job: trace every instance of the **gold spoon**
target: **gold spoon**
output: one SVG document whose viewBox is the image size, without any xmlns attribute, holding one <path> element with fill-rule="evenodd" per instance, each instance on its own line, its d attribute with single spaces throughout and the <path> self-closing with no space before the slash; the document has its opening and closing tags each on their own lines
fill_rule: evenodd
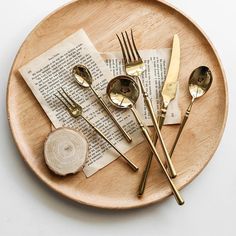
<svg viewBox="0 0 236 236">
<path fill-rule="evenodd" d="M 126 109 L 130 109 L 134 115 L 151 149 L 159 164 L 161 165 L 162 169 L 168 180 L 174 195 L 179 205 L 180 205 L 184 204 L 184 200 L 183 200 L 174 184 L 171 179 L 169 175 L 158 154 L 146 127 L 141 120 L 137 111 L 134 107 L 134 106 L 138 99 L 139 95 L 139 87 L 138 85 L 132 77 L 128 76 L 117 76 L 108 83 L 107 90 L 107 94 L 109 99 L 113 105 L 119 108 Z"/>
<path fill-rule="evenodd" d="M 170 156 L 172 156 L 181 134 L 190 114 L 191 110 L 192 107 L 195 100 L 196 99 L 202 96 L 208 91 L 211 86 L 212 82 L 213 79 L 212 74 L 209 68 L 205 66 L 201 66 L 201 67 L 196 68 L 192 73 L 189 80 L 189 91 L 192 97 L 191 103 L 187 109 L 184 117 L 178 132 L 174 143 L 170 152 Z"/>
<path fill-rule="evenodd" d="M 108 107 L 101 96 L 93 89 L 92 84 L 92 76 L 88 68 L 82 65 L 78 65 L 73 68 L 72 73 L 78 84 L 82 87 L 86 88 L 90 88 L 97 98 L 104 109 L 116 125 L 119 129 L 128 142 L 131 142 L 132 140 L 131 138 L 126 132 L 120 125 L 113 115 Z"/>
</svg>

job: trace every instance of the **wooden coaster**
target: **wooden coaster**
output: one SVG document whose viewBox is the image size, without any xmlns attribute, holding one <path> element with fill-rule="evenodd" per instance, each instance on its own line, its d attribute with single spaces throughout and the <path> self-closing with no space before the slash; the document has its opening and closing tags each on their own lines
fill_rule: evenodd
<svg viewBox="0 0 236 236">
<path fill-rule="evenodd" d="M 86 139 L 82 133 L 68 128 L 59 128 L 52 132 L 47 138 L 44 145 L 44 151 L 45 161 L 48 167 L 55 173 L 59 175 L 64 176 L 70 174 L 74 174 L 81 170 L 85 163 L 88 153 L 88 143 Z"/>
</svg>

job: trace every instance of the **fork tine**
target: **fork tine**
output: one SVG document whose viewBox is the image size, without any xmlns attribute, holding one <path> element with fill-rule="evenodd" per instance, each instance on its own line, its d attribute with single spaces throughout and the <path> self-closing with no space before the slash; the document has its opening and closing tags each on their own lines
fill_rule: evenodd
<svg viewBox="0 0 236 236">
<path fill-rule="evenodd" d="M 70 107 L 73 107 L 73 104 L 69 101 L 67 97 L 65 97 L 59 90 L 58 92 L 65 101 Z"/>
<path fill-rule="evenodd" d="M 132 48 L 131 44 L 127 31 L 125 31 L 126 36 L 130 50 L 134 60 L 135 62 L 136 59 L 133 48 Z"/>
<path fill-rule="evenodd" d="M 60 100 L 62 104 L 64 104 L 65 107 L 69 110 L 70 109 L 69 105 L 64 102 L 60 97 L 55 94 L 53 95 L 55 96 Z M 58 92 L 60 93 L 59 90 Z"/>
<path fill-rule="evenodd" d="M 127 58 L 125 52 L 124 47 L 119 36 L 118 35 L 117 33 L 116 35 L 119 41 L 123 56 L 124 62 L 126 65 L 127 63 Z"/>
<path fill-rule="evenodd" d="M 133 30 L 131 28 L 131 33 L 132 43 L 135 50 L 136 54 L 137 55 L 139 60 L 141 60 L 141 58 L 138 51 L 135 43 L 133 34 Z"/>
<path fill-rule="evenodd" d="M 77 104 L 68 94 L 63 88 L 62 86 L 61 89 L 68 99 L 67 98 L 67 102 L 69 98 L 69 100 L 72 104 L 72 106 L 76 106 Z M 64 96 L 63 95 L 63 97 L 64 97 Z"/>
<path fill-rule="evenodd" d="M 126 52 L 127 55 L 130 62 L 132 61 L 131 58 L 131 56 L 126 42 L 123 32 L 121 33 L 122 35 L 123 41 L 125 46 Z"/>
</svg>

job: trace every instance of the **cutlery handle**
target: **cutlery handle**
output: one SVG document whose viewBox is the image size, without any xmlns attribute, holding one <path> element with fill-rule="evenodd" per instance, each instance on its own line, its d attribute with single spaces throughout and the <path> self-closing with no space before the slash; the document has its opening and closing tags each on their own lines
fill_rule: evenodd
<svg viewBox="0 0 236 236">
<path fill-rule="evenodd" d="M 132 140 L 131 138 L 127 133 L 121 126 L 115 118 L 111 112 L 109 108 L 106 104 L 101 96 L 97 94 L 97 92 L 91 87 L 90 87 L 91 89 L 98 99 L 100 103 L 103 107 L 104 109 L 116 125 L 121 132 L 125 138 L 129 143 L 133 141 Z"/>
<path fill-rule="evenodd" d="M 145 103 L 151 116 L 152 121 L 154 125 L 158 137 L 159 137 L 161 145 L 162 148 L 166 159 L 168 168 L 169 168 L 170 175 L 173 179 L 174 178 L 177 176 L 175 169 L 168 152 L 165 144 L 161 133 L 159 127 L 154 111 L 153 106 L 151 102 L 151 100 L 148 95 L 144 88 L 144 87 L 140 78 L 138 76 L 138 78 Z M 157 143 L 155 142 L 154 142 L 155 144 Z"/>
<path fill-rule="evenodd" d="M 159 129 L 161 130 L 164 124 L 165 119 L 167 111 L 167 106 L 165 106 L 164 103 L 161 109 L 161 115 L 160 113 L 158 124 L 159 122 Z"/>
<path fill-rule="evenodd" d="M 193 98 L 187 110 L 186 111 L 185 115 L 182 122 L 181 123 L 180 127 L 176 136 L 174 143 L 170 152 L 171 157 L 172 156 L 176 146 L 178 142 L 184 127 L 187 121 L 191 111 L 192 105 L 193 107 L 194 98 Z"/>
<path fill-rule="evenodd" d="M 157 137 L 155 142 L 153 142 L 156 146 L 157 140 L 159 137 L 162 148 L 164 152 L 167 163 L 167 167 L 168 166 L 171 178 L 175 178 L 177 175 L 174 167 L 168 152 L 165 144 L 161 133 L 159 127 L 157 120 L 155 116 L 154 111 L 150 98 L 147 96 L 148 97 L 144 97 L 145 102 L 151 115 L 152 120 L 156 131 Z"/>
<path fill-rule="evenodd" d="M 134 108 L 131 108 L 131 110 L 133 113 L 136 119 L 139 124 L 140 128 L 141 128 L 144 135 L 153 153 L 161 167 L 163 171 L 166 176 L 171 188 L 173 193 L 176 200 L 179 205 L 183 205 L 184 203 L 184 201 L 181 196 L 179 192 L 172 181 L 172 180 L 169 175 L 159 156 L 153 143 L 152 142 L 151 138 L 146 128 L 143 124 L 137 112 Z"/>
<path fill-rule="evenodd" d="M 142 196 L 144 192 L 148 175 L 150 170 L 151 164 L 153 157 L 153 153 L 151 152 L 148 158 L 148 160 L 146 164 L 145 170 L 144 170 L 143 174 L 138 191 L 138 196 Z M 158 120 L 159 126 L 159 130 L 161 130 L 163 126 L 166 115 L 167 109 L 168 106 L 165 106 L 163 103 L 161 110 L 161 115 L 159 117 L 159 122 Z M 154 136 L 153 142 L 155 145 L 156 146 L 158 139 L 157 133 L 155 133 Z M 171 152 L 170 155 L 169 153 L 170 157 L 171 157 Z"/>
<path fill-rule="evenodd" d="M 87 120 L 84 116 L 82 116 L 85 121 L 97 132 L 100 136 L 114 148 L 117 152 L 118 153 L 124 158 L 132 169 L 133 171 L 137 171 L 138 169 L 138 167 L 134 164 L 123 154 L 108 140 L 104 134 L 91 123 L 89 122 L 91 121 Z"/>
<path fill-rule="evenodd" d="M 147 180 L 147 179 L 150 169 L 153 158 L 153 154 L 152 151 L 149 155 L 148 160 L 146 164 L 145 168 L 143 172 L 142 178 L 140 183 L 138 191 L 138 195 L 139 197 L 143 195 L 145 188 Z M 158 137 L 156 133 L 154 135 L 153 143 L 156 144 L 158 139 Z"/>
<path fill-rule="evenodd" d="M 153 153 L 151 151 L 151 154 L 149 156 L 144 170 L 142 176 L 138 190 L 138 195 L 140 198 L 143 194 L 146 186 L 147 179 L 150 169 L 153 157 Z"/>
</svg>

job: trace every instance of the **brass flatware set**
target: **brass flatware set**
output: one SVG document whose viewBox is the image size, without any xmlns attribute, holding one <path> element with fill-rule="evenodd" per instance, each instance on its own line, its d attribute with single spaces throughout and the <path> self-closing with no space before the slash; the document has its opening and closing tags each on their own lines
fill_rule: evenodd
<svg viewBox="0 0 236 236">
<path fill-rule="evenodd" d="M 194 102 L 198 98 L 204 95 L 208 90 L 212 83 L 212 75 L 210 70 L 207 66 L 202 66 L 194 70 L 191 75 L 189 81 L 189 89 L 192 99 L 181 124 L 170 153 L 168 151 L 161 133 L 169 103 L 175 98 L 178 87 L 178 83 L 180 63 L 180 41 L 178 35 L 174 35 L 169 68 L 161 93 L 163 101 L 159 117 L 155 114 L 151 99 L 146 91 L 141 78 L 146 69 L 144 62 L 139 53 L 135 43 L 132 29 L 130 36 L 126 31 L 117 36 L 122 52 L 126 75 L 121 75 L 114 78 L 108 83 L 106 93 L 111 104 L 120 109 L 129 109 L 133 114 L 149 146 L 151 152 L 148 158 L 140 183 L 137 193 L 139 197 L 143 195 L 153 157 L 154 156 L 161 168 L 168 182 L 176 200 L 180 206 L 185 203 L 172 179 L 178 175 L 170 156 L 172 156 L 187 120 Z M 84 88 L 90 88 L 97 98 L 104 109 L 125 138 L 129 142 L 133 141 L 129 135 L 119 123 L 101 96 L 96 92 L 92 86 L 92 75 L 86 66 L 82 65 L 78 65 L 73 68 L 72 73 L 77 83 Z M 138 167 L 133 163 L 113 145 L 109 139 L 86 118 L 82 115 L 83 108 L 62 88 L 55 96 L 63 103 L 71 116 L 76 119 L 81 117 L 105 140 L 116 150 L 132 169 L 133 171 L 137 171 Z M 141 92 L 146 106 L 151 118 L 154 128 L 154 137 L 152 140 L 149 130 L 141 118 L 135 106 Z M 165 158 L 165 164 L 157 153 L 156 145 L 159 139 Z"/>
<path fill-rule="evenodd" d="M 160 139 L 161 143 L 166 159 L 170 174 L 171 177 L 176 177 L 176 172 L 170 158 L 166 147 L 161 134 L 158 124 L 156 115 L 155 115 L 151 100 L 149 97 L 147 92 L 146 92 L 143 84 L 140 77 L 145 70 L 145 64 L 144 64 L 142 59 L 139 54 L 134 40 L 133 32 L 131 29 L 131 37 L 132 41 L 130 40 L 127 32 L 125 32 L 125 37 L 123 32 L 122 34 L 123 44 L 122 42 L 118 35 L 117 35 L 121 48 L 124 60 L 125 66 L 125 70 L 127 74 L 128 75 L 137 78 L 138 82 L 139 82 L 143 98 L 150 114 L 156 131 L 158 136 Z M 151 144 L 153 144 L 152 141 Z"/>
<path fill-rule="evenodd" d="M 58 92 L 61 97 L 60 97 L 57 95 L 55 95 L 65 106 L 71 116 L 76 119 L 80 117 L 82 117 L 99 135 L 115 149 L 117 153 L 119 153 L 127 162 L 131 168 L 135 171 L 139 170 L 138 169 L 131 161 L 114 146 L 99 129 L 94 126 L 84 115 L 83 117 L 83 108 L 70 97 L 62 87 L 62 92 L 58 91 Z"/>
<path fill-rule="evenodd" d="M 81 65 L 76 65 L 73 69 L 73 71 L 72 72 L 76 80 L 79 85 L 85 88 L 87 88 L 89 87 L 95 95 L 104 109 L 119 129 L 128 142 L 131 142 L 132 140 L 130 136 L 127 133 L 120 125 L 113 115 L 101 96 L 93 89 L 92 84 L 92 76 L 89 70 L 85 66 Z"/>
<path fill-rule="evenodd" d="M 139 96 L 139 88 L 137 84 L 133 79 L 132 77 L 126 76 L 118 76 L 110 81 L 107 88 L 107 93 L 109 98 L 113 105 L 114 105 L 119 108 L 129 108 L 133 113 L 149 145 L 151 150 L 156 158 L 161 167 L 164 172 L 171 187 L 174 195 L 178 203 L 178 204 L 183 205 L 184 201 L 181 197 L 177 189 L 173 183 L 165 167 L 160 158 L 154 145 L 147 129 L 143 122 L 142 122 L 138 113 L 134 106 Z"/>
</svg>

